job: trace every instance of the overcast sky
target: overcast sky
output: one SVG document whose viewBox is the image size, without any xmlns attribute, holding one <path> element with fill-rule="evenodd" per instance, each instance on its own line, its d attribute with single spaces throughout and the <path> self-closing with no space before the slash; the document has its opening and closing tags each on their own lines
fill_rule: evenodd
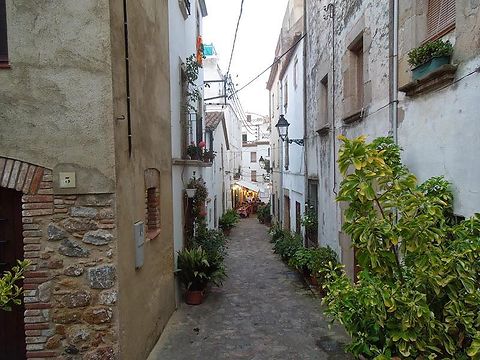
<svg viewBox="0 0 480 360">
<path fill-rule="evenodd" d="M 244 0 L 244 7 L 230 72 L 235 83 L 238 84 L 237 89 L 241 87 L 271 64 L 274 58 L 274 53 L 288 0 Z M 227 71 L 236 25 L 240 9 L 241 0 L 206 0 L 208 15 L 204 20 L 204 44 L 213 43 L 220 57 L 220 65 L 223 72 Z M 269 71 L 254 83 L 239 93 L 240 100 L 245 111 L 268 115 L 268 93 L 266 87 Z"/>
</svg>

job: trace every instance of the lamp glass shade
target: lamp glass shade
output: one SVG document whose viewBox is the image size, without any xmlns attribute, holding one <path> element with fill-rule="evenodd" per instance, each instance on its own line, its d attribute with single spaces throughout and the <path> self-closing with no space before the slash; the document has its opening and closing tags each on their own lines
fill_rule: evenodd
<svg viewBox="0 0 480 360">
<path fill-rule="evenodd" d="M 265 161 L 262 155 L 259 160 L 259 164 L 262 169 L 266 168 L 265 167 Z"/>
<path fill-rule="evenodd" d="M 290 124 L 288 122 L 285 118 L 284 115 L 280 115 L 279 121 L 278 121 L 276 125 L 275 125 L 278 131 L 279 136 L 284 142 L 288 135 L 288 128 Z"/>
</svg>

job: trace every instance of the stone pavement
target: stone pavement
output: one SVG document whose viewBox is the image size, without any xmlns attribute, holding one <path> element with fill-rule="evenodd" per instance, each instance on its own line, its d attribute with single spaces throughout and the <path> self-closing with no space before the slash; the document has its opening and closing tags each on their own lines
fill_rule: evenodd
<svg viewBox="0 0 480 360">
<path fill-rule="evenodd" d="M 189 306 L 184 304 L 174 313 L 161 338 L 150 355 L 149 360 L 226 360 L 247 359 L 252 360 L 351 359 L 343 350 L 343 344 L 348 340 L 345 334 L 339 327 L 333 326 L 330 330 L 328 321 L 322 316 L 320 302 L 303 283 L 297 274 L 282 263 L 279 257 L 273 253 L 266 227 L 258 223 L 257 219 L 253 217 L 242 221 L 232 232 L 229 242 L 229 255 L 226 260 L 227 269 L 229 277 L 222 288 L 213 288 L 203 304 L 198 306 Z"/>
</svg>

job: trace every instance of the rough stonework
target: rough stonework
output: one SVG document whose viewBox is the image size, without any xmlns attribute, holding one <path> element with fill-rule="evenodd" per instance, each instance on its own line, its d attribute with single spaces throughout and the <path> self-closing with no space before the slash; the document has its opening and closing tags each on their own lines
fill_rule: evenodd
<svg viewBox="0 0 480 360">
<path fill-rule="evenodd" d="M 110 265 L 106 265 L 108 266 L 103 266 L 95 268 L 87 269 L 87 276 L 89 283 L 90 287 L 96 289 L 106 289 L 110 288 L 115 284 L 116 274 L 115 267 Z"/>
<path fill-rule="evenodd" d="M 114 196 L 109 194 L 93 195 L 53 195 L 52 172 L 44 169 L 43 175 L 35 186 L 39 192 L 23 195 L 23 213 L 25 255 L 32 263 L 24 281 L 25 297 L 25 325 L 27 349 L 27 359 L 49 358 L 68 359 L 116 359 L 118 344 L 116 305 L 117 301 L 116 258 Z"/>
</svg>

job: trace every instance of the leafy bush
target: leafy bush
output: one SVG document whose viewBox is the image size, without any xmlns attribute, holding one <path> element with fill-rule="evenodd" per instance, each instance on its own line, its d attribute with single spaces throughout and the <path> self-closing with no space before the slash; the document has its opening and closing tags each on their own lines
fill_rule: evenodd
<svg viewBox="0 0 480 360">
<path fill-rule="evenodd" d="M 193 240 L 191 246 L 192 248 L 196 248 L 200 247 L 206 252 L 208 261 L 213 270 L 219 269 L 223 267 L 224 260 L 226 255 L 226 238 L 224 234 L 220 231 L 212 229 L 207 228 L 204 223 L 200 223 L 197 227 L 196 231 L 196 235 Z"/>
<path fill-rule="evenodd" d="M 180 280 L 184 285 L 187 290 L 198 291 L 205 289 L 208 283 L 211 282 L 217 285 L 221 285 L 221 283 L 225 277 L 225 269 L 222 263 L 213 264 L 208 261 L 209 256 L 206 251 L 199 247 L 189 249 L 184 249 L 178 253 L 178 272 Z"/>
<path fill-rule="evenodd" d="M 26 260 L 22 261 L 18 261 L 16 266 L 13 267 L 11 271 L 6 271 L 0 278 L 0 310 L 11 311 L 12 305 L 16 304 L 17 305 L 21 303 L 20 297 L 23 293 L 23 289 L 16 284 L 16 283 L 24 278 L 23 275 L 26 269 L 30 264 L 30 262 Z"/>
<path fill-rule="evenodd" d="M 444 41 L 439 39 L 434 41 L 429 42 L 417 48 L 412 49 L 408 54 L 408 62 L 412 67 L 416 67 L 425 63 L 435 57 L 450 56 L 453 52 L 453 45 L 448 41 Z"/>
<path fill-rule="evenodd" d="M 186 187 L 186 188 L 191 189 L 196 189 L 195 194 L 193 200 L 193 214 L 196 219 L 201 215 L 206 200 L 208 196 L 208 190 L 205 181 L 201 178 L 196 179 L 194 176 L 190 180 Z"/>
<path fill-rule="evenodd" d="M 257 212 L 257 216 L 260 222 L 263 223 L 270 223 L 272 218 L 270 211 L 270 203 L 266 203 L 268 204 L 262 204 L 258 207 Z"/>
<path fill-rule="evenodd" d="M 228 209 L 219 220 L 219 227 L 223 230 L 229 230 L 235 226 L 238 222 L 239 220 L 239 216 L 234 209 Z"/>
<path fill-rule="evenodd" d="M 289 265 L 294 267 L 300 270 L 306 270 L 312 275 L 318 278 L 322 278 L 322 274 L 333 265 L 334 267 L 338 263 L 337 259 L 337 255 L 331 248 L 327 246 L 328 247 L 312 248 L 303 248 L 303 247 L 296 251 L 292 258 L 289 261 Z"/>
<path fill-rule="evenodd" d="M 332 266 L 326 274 L 328 295 L 323 299 L 327 307 L 326 313 L 341 323 L 353 338 L 347 349 L 355 355 L 363 355 L 370 359 L 383 360 L 396 356 L 406 359 L 480 359 L 480 214 L 454 225 L 450 224 L 446 215 L 451 209 L 451 199 L 447 185 L 442 178 L 433 178 L 419 186 L 414 175 L 400 163 L 400 149 L 392 144 L 392 140 L 386 137 L 367 145 L 364 136 L 351 140 L 341 136 L 343 144 L 340 150 L 339 167 L 344 178 L 337 201 L 347 201 L 349 206 L 345 213 L 344 231 L 350 236 L 357 251 L 359 265 L 362 269 L 357 284 L 352 284 L 344 273 L 338 273 L 338 267 Z"/>
<path fill-rule="evenodd" d="M 301 219 L 301 223 L 305 228 L 307 231 L 311 231 L 311 230 L 315 231 L 318 227 L 318 220 L 317 209 L 312 205 L 308 205 L 310 206 L 307 206 L 304 214 L 302 218 Z"/>
<path fill-rule="evenodd" d="M 299 249 L 303 247 L 302 240 L 300 236 L 289 232 L 284 232 L 284 235 L 275 242 L 274 247 L 274 251 L 281 256 L 284 261 L 288 262 L 294 255 Z"/>
<path fill-rule="evenodd" d="M 270 242 L 275 243 L 279 240 L 284 237 L 286 233 L 281 227 L 279 224 L 274 224 L 270 229 L 269 234 L 270 234 L 272 238 Z"/>
</svg>

